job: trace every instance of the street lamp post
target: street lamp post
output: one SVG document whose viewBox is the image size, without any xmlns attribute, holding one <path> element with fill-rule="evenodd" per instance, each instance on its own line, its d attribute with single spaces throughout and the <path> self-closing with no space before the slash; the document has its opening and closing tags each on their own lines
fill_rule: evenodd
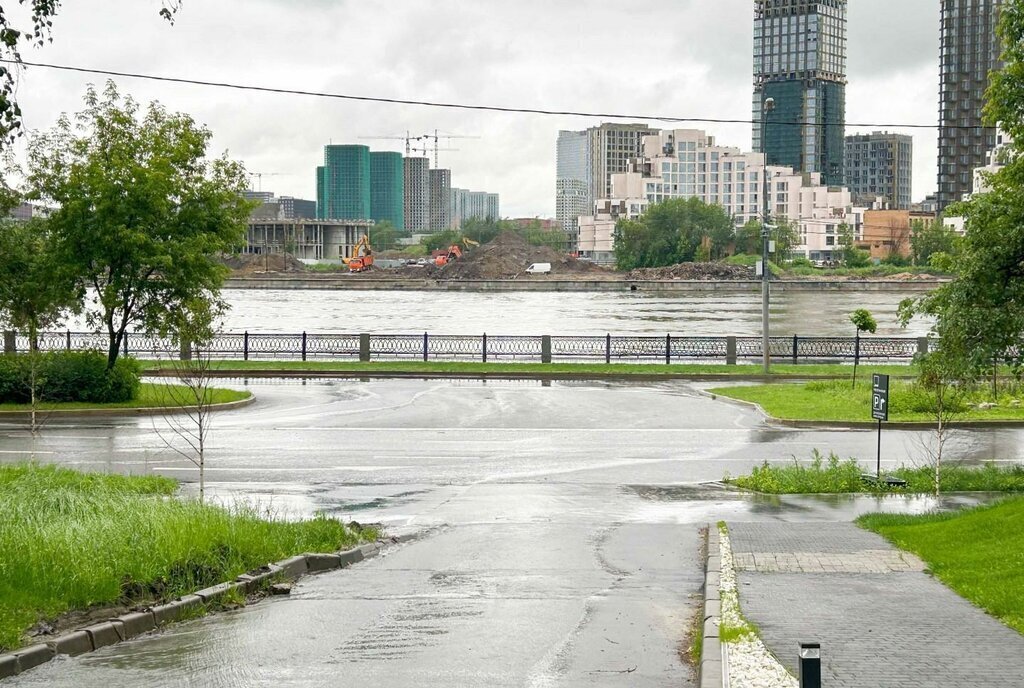
<svg viewBox="0 0 1024 688">
<path fill-rule="evenodd" d="M 764 154 L 763 181 L 762 253 L 762 333 L 763 367 L 765 375 L 770 373 L 771 358 L 770 353 L 770 292 L 768 259 L 770 230 L 770 204 L 771 184 L 768 166 L 767 139 L 767 126 L 770 113 L 774 110 L 775 102 L 772 97 L 764 99 L 762 119 L 761 146 Z"/>
</svg>

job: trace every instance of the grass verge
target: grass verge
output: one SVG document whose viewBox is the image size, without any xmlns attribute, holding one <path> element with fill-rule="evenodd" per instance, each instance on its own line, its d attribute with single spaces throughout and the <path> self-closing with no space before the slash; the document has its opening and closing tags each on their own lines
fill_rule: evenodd
<svg viewBox="0 0 1024 688">
<path fill-rule="evenodd" d="M 170 388 L 162 383 L 149 383 L 143 382 L 138 395 L 133 401 L 100 404 L 81 402 L 51 403 L 41 403 L 38 408 L 44 411 L 125 409 L 174 407 L 178 406 Z M 250 392 L 216 388 L 211 388 L 212 403 L 218 404 L 244 400 L 251 396 Z M 31 406 L 27 404 L 0 404 L 0 412 L 23 411 L 31 411 Z M 187 395 L 180 394 L 181 387 L 171 385 L 180 392 L 177 398 L 187 398 Z"/>
<path fill-rule="evenodd" d="M 752 365 L 698 364 L 666 364 L 653 362 L 644 364 L 526 363 L 437 362 L 407 361 L 373 362 L 364 363 L 356 361 L 285 361 L 263 360 L 257 361 L 221 360 L 211 362 L 213 370 L 250 371 L 280 371 L 413 373 L 444 374 L 550 374 L 674 376 L 683 375 L 719 375 L 742 376 L 761 375 L 761 367 Z M 852 366 L 832 364 L 779 364 L 772 367 L 773 374 L 783 376 L 832 376 L 845 377 L 852 373 Z M 917 372 L 915 367 L 908 365 L 889 365 L 872 368 L 873 371 L 898 376 L 914 376 Z M 173 364 L 166 361 L 142 361 L 144 368 L 148 370 L 172 369 Z"/>
<path fill-rule="evenodd" d="M 1024 498 L 1015 498 L 998 504 L 960 512 L 914 516 L 903 516 L 876 514 L 861 517 L 857 522 L 863 527 L 878 533 L 900 548 L 912 552 L 925 561 L 934 575 L 959 594 L 1018 631 L 1024 634 L 1024 527 Z"/>
<path fill-rule="evenodd" d="M 711 389 L 711 393 L 729 398 L 757 403 L 772 417 L 785 420 L 852 422 L 871 422 L 871 387 L 870 376 L 872 372 L 887 373 L 882 368 L 868 367 L 854 390 L 849 380 L 827 380 L 796 384 L 775 384 Z M 991 401 L 990 391 L 979 390 L 976 398 L 969 398 L 955 421 L 1024 421 L 1024 390 L 1011 388 L 1000 393 L 994 408 L 979 408 L 973 404 Z M 935 416 L 927 411 L 932 400 L 920 387 L 910 382 L 893 380 L 890 387 L 889 408 L 889 422 L 934 422 Z"/>
<path fill-rule="evenodd" d="M 769 494 L 900 493 L 934 493 L 934 469 L 930 467 L 901 467 L 885 474 L 907 481 L 907 487 L 894 487 L 865 482 L 861 477 L 865 471 L 855 459 L 840 460 L 834 453 L 826 459 L 815 449 L 810 463 L 800 463 L 794 459 L 792 463 L 776 464 L 765 462 L 762 466 L 754 468 L 750 475 L 733 478 L 726 477 L 725 482 L 746 489 Z M 970 467 L 951 465 L 943 466 L 940 475 L 940 486 L 942 492 L 1024 492 L 1024 466 L 1001 467 L 990 464 L 980 467 Z"/>
<path fill-rule="evenodd" d="M 98 605 L 127 604 L 171 598 L 227 580 L 266 563 L 305 552 L 336 551 L 377 535 L 372 529 L 358 534 L 338 521 L 321 517 L 303 521 L 286 521 L 247 508 L 227 509 L 173 497 L 178 485 L 168 478 L 87 474 L 52 466 L 23 463 L 0 466 L 0 651 L 19 647 L 31 626 L 73 610 L 84 610 Z"/>
</svg>

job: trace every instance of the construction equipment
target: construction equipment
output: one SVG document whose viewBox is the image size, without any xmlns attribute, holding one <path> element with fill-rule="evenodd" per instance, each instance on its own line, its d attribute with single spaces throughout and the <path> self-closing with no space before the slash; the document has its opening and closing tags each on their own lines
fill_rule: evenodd
<svg viewBox="0 0 1024 688">
<path fill-rule="evenodd" d="M 363 235 L 358 242 L 354 245 L 350 256 L 342 258 L 343 263 L 349 267 L 350 272 L 361 272 L 370 269 L 374 263 L 370 241 L 368 235 Z"/>
<path fill-rule="evenodd" d="M 460 242 L 451 245 L 447 250 L 436 257 L 434 262 L 437 267 L 442 267 L 455 260 L 460 259 L 463 255 L 463 246 L 467 251 L 471 245 L 475 247 L 480 246 L 479 242 L 473 240 L 463 236 Z"/>
</svg>

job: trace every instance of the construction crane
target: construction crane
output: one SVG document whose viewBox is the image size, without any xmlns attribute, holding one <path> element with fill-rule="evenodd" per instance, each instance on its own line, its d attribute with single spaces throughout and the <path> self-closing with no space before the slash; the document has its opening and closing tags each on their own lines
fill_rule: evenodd
<svg viewBox="0 0 1024 688">
<path fill-rule="evenodd" d="M 413 149 L 412 144 L 413 141 L 420 141 L 424 137 L 412 137 L 408 131 L 405 136 L 395 136 L 391 135 L 377 136 L 362 136 L 358 138 L 361 140 L 386 140 L 403 141 L 405 146 L 405 155 L 408 157 L 411 153 Z"/>
<path fill-rule="evenodd" d="M 257 187 L 256 191 L 262 192 L 262 178 L 265 176 L 269 177 L 274 176 L 292 176 L 285 173 L 275 173 L 255 172 L 251 172 L 247 174 L 250 177 L 256 178 L 258 187 Z"/>
<path fill-rule="evenodd" d="M 438 170 L 438 152 L 457 152 L 461 149 L 451 148 L 441 148 L 426 146 L 417 146 L 413 145 L 410 149 L 413 153 L 420 153 L 427 158 L 432 151 L 434 155 L 434 168 Z"/>
<path fill-rule="evenodd" d="M 443 139 L 449 141 L 453 139 L 478 139 L 482 137 L 471 135 L 448 134 L 442 133 L 435 129 L 432 135 L 429 133 L 416 138 L 419 140 L 433 141 L 434 163 L 434 168 L 439 167 L 438 156 L 438 152 L 446 149 L 440 148 L 440 141 Z"/>
</svg>

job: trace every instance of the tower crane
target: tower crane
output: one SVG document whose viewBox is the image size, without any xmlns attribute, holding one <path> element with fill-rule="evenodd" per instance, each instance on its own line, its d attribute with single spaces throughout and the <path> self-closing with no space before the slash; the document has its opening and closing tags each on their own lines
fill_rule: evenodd
<svg viewBox="0 0 1024 688">
<path fill-rule="evenodd" d="M 264 172 L 249 172 L 248 175 L 249 177 L 256 178 L 257 182 L 257 187 L 256 191 L 262 191 L 262 178 L 265 176 L 269 177 L 274 176 L 290 176 L 289 174 L 283 173 L 272 172 L 268 173 Z"/>
</svg>

